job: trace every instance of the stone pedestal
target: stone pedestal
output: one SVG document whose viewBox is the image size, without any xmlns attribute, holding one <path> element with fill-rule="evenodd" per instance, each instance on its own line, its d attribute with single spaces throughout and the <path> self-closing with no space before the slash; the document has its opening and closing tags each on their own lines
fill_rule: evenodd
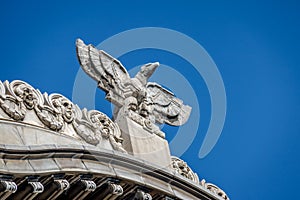
<svg viewBox="0 0 300 200">
<path fill-rule="evenodd" d="M 170 167 L 171 161 L 171 157 L 168 143 L 165 139 L 161 137 L 163 133 L 159 130 L 157 126 L 152 123 L 148 120 L 133 112 L 129 111 L 128 113 L 119 113 L 115 121 L 119 126 L 122 133 L 122 138 L 124 138 L 123 147 L 126 151 L 134 156 L 155 164 L 164 168 Z"/>
</svg>

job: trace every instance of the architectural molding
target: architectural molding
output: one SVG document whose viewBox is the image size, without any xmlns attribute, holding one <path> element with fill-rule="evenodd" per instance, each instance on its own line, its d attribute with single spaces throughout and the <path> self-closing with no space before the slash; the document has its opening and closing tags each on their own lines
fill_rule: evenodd
<svg viewBox="0 0 300 200">
<path fill-rule="evenodd" d="M 148 188 L 144 192 L 151 194 L 151 196 L 167 197 L 175 199 L 224 199 L 217 194 L 193 182 L 182 176 L 178 176 L 168 169 L 153 166 L 151 163 L 147 163 L 130 155 L 111 151 L 99 151 L 96 147 L 90 146 L 68 146 L 64 145 L 48 146 L 43 145 L 25 148 L 21 146 L 7 145 L 4 147 L 0 147 L 1 159 L 5 163 L 1 165 L 0 174 L 10 174 L 14 177 L 11 181 L 21 185 L 23 189 L 27 182 L 31 184 L 32 191 L 36 192 L 44 190 L 42 193 L 31 193 L 38 195 L 45 195 L 42 197 L 50 197 L 46 193 L 54 190 L 48 190 L 50 182 L 56 184 L 59 182 L 63 183 L 65 181 L 52 181 L 58 179 L 67 180 L 69 184 L 68 193 L 61 193 L 62 189 L 67 187 L 56 187 L 57 193 L 51 197 L 65 195 L 74 195 L 69 197 L 81 196 L 75 192 L 80 190 L 82 195 L 86 195 L 86 199 L 92 199 L 97 198 L 91 195 L 100 193 L 104 195 L 113 195 L 118 196 L 121 192 L 120 185 L 124 192 L 119 196 L 134 197 L 139 187 Z M 112 181 L 108 181 L 118 178 L 118 182 Z M 83 187 L 79 188 L 78 181 Z M 16 193 L 14 197 L 17 197 L 19 189 Z M 117 186 L 108 186 L 112 184 Z M 33 176 L 34 178 L 27 178 Z M 172 180 L 166 182 L 165 180 Z M 105 191 L 109 193 L 102 193 Z M 31 194 L 29 192 L 26 196 Z"/>
</svg>

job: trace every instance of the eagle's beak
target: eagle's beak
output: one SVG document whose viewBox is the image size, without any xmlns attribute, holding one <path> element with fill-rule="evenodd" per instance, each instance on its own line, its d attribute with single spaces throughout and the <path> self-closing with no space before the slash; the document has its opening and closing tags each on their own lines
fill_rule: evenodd
<svg viewBox="0 0 300 200">
<path fill-rule="evenodd" d="M 159 66 L 159 62 L 155 62 L 151 65 L 153 65 L 157 67 Z"/>
<path fill-rule="evenodd" d="M 151 64 L 147 66 L 147 71 L 146 76 L 149 78 L 154 72 L 159 65 L 159 62 L 155 62 L 153 63 L 149 63 Z"/>
</svg>

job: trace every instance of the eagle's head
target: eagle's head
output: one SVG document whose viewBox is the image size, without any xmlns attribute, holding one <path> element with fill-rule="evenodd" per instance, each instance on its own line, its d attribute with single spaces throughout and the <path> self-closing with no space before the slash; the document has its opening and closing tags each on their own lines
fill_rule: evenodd
<svg viewBox="0 0 300 200">
<path fill-rule="evenodd" d="M 145 84 L 149 81 L 148 80 L 154 72 L 159 65 L 159 62 L 155 62 L 153 63 L 149 63 L 142 66 L 140 70 L 136 75 L 135 77 L 140 80 L 143 85 L 147 85 Z"/>
</svg>

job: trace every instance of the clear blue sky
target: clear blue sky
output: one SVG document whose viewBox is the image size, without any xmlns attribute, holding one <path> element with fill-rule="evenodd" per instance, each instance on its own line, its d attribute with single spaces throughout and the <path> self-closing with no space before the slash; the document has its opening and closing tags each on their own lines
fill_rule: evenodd
<svg viewBox="0 0 300 200">
<path fill-rule="evenodd" d="M 1 41 L 0 55 L 1 63 L 0 81 L 21 79 L 44 92 L 57 92 L 71 98 L 75 77 L 79 67 L 75 51 L 75 39 L 79 37 L 96 45 L 114 34 L 130 29 L 142 27 L 164 27 L 184 33 L 194 39 L 203 46 L 216 63 L 224 81 L 227 97 L 227 117 L 221 137 L 212 152 L 202 160 L 198 158 L 199 149 L 209 122 L 210 114 L 210 103 L 207 90 L 200 76 L 191 77 L 191 82 L 201 97 L 201 121 L 197 137 L 191 146 L 182 156 L 201 177 L 222 187 L 233 200 L 297 199 L 300 176 L 300 148 L 299 144 L 300 134 L 300 39 L 300 4 L 296 1 L 182 1 L 181 3 L 173 1 L 132 1 L 128 3 L 113 1 L 97 1 L 27 1 L 1 1 L 0 11 Z M 126 67 L 156 60 L 168 64 L 176 63 L 185 64 L 180 58 L 163 51 L 155 51 L 149 52 L 137 51 L 122 56 L 120 59 Z M 99 90 L 96 95 L 97 109 L 107 112 L 109 104 L 102 100 L 104 94 Z M 194 73 L 187 70 L 186 75 Z M 172 132 L 166 134 L 171 138 Z"/>
</svg>

